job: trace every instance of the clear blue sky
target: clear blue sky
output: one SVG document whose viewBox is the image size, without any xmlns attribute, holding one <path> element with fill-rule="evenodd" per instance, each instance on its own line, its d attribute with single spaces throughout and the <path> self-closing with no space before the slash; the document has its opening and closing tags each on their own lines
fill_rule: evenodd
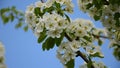
<svg viewBox="0 0 120 68">
<path fill-rule="evenodd" d="M 61 63 L 60 62 L 56 57 L 56 49 L 58 48 L 55 48 L 49 51 L 45 51 L 43 52 L 41 48 L 41 44 L 39 44 L 37 43 L 37 39 L 33 34 L 31 30 L 30 30 L 27 32 L 25 32 L 21 29 L 16 29 L 14 28 L 16 21 L 12 22 L 14 23 L 8 23 L 10 24 L 3 25 L 1 19 L 0 20 L 0 41 L 2 41 L 5 47 L 6 52 L 5 53 L 5 62 L 8 68 L 63 68 Z M 113 68 L 119 68 L 119 66 L 120 62 L 119 62 L 113 57 L 112 53 L 112 49 L 109 49 L 108 46 L 108 41 L 107 39 L 102 47 L 103 48 L 102 50 L 103 54 L 104 52 L 105 58 L 97 61 L 103 61 L 108 67 Z M 28 5 L 38 0 L 1 0 L 0 3 L 0 8 L 9 7 L 13 6 L 13 5 L 17 7 L 17 9 L 24 11 L 25 11 L 27 5 Z M 93 20 L 85 14 L 79 10 L 78 9 L 77 5 L 76 6 L 75 4 L 74 12 L 75 10 L 74 14 L 70 15 L 71 18 L 74 19 L 78 17 L 88 19 L 89 19 Z M 83 61 L 80 57 L 76 58 L 76 63 L 75 68 L 78 68 L 81 63 L 82 65 Z M 99 22 L 98 22 L 96 23 L 95 24 L 99 27 L 101 27 Z M 73 0 L 75 1 L 74 3 L 76 4 L 76 1 L 77 0 Z M 95 22 L 94 20 L 93 22 Z"/>
</svg>

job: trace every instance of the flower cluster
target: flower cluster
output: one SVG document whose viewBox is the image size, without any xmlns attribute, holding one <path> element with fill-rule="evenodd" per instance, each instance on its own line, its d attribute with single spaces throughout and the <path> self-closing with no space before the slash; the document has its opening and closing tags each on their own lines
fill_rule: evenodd
<svg viewBox="0 0 120 68">
<path fill-rule="evenodd" d="M 63 12 L 66 11 L 72 13 L 73 3 L 72 5 L 71 0 L 50 0 L 52 1 L 48 0 L 44 3 L 43 3 L 40 1 L 36 2 L 35 5 L 32 5 L 28 6 L 28 7 L 25 14 L 26 20 L 26 21 L 28 25 L 33 31 L 36 36 L 40 38 L 37 39 L 41 41 L 40 42 L 45 40 L 45 42 L 43 44 L 43 50 L 47 49 L 48 51 L 51 48 L 53 48 L 55 44 L 58 46 L 57 55 L 58 59 L 60 59 L 61 63 L 65 64 L 76 57 L 77 53 L 76 52 L 80 50 L 81 47 L 82 49 L 86 51 L 85 56 L 96 57 L 103 57 L 102 52 L 101 54 L 100 46 L 99 46 L 92 44 L 97 41 L 95 40 L 99 41 L 99 45 L 103 44 L 102 43 L 102 42 L 98 36 L 102 34 L 104 34 L 104 30 L 100 29 L 94 27 L 93 23 L 89 20 L 82 19 L 78 18 L 74 20 L 70 20 L 68 16 Z M 68 41 L 62 40 L 67 36 L 70 38 L 65 38 L 69 40 Z M 62 9 L 61 11 L 61 6 L 63 6 Z M 47 44 L 51 43 L 50 46 Z M 57 8 L 55 7 L 53 6 L 57 6 Z M 58 12 L 59 11 L 61 12 Z"/>
<path fill-rule="evenodd" d="M 97 0 L 96 2 L 93 0 L 78 0 L 78 4 L 80 9 L 85 12 L 89 13 L 90 16 L 96 20 L 100 20 L 102 22 L 103 26 L 105 26 L 107 28 L 112 28 L 116 30 L 120 30 L 120 26 L 119 28 L 120 24 L 120 16 L 119 18 L 120 10 L 120 6 L 117 4 L 114 5 L 109 2 L 109 0 L 105 1 L 99 1 L 98 3 L 99 5 L 99 2 L 102 3 L 101 6 L 96 6 Z"/>
<path fill-rule="evenodd" d="M 74 36 L 75 38 L 78 37 L 82 38 L 83 37 L 89 33 L 86 32 L 90 32 L 93 27 L 94 27 L 93 23 L 89 20 L 81 19 L 77 18 L 79 19 L 75 19 L 74 21 L 71 21 L 73 22 L 69 24 L 66 31 L 70 36 L 71 37 Z M 72 35 L 73 36 L 71 36 L 71 35 Z"/>
<path fill-rule="evenodd" d="M 80 42 L 73 40 L 75 41 L 69 42 L 65 42 L 61 43 L 61 44 L 58 49 L 57 52 L 57 56 L 60 61 L 64 64 L 65 64 L 72 59 L 75 59 L 76 55 L 75 51 L 76 52 L 80 50 L 78 49 L 82 46 L 80 46 Z"/>
<path fill-rule="evenodd" d="M 97 46 L 92 43 L 96 40 L 94 36 L 89 33 L 91 33 L 96 35 L 100 35 L 98 34 L 103 32 L 104 31 L 97 29 L 95 29 L 94 26 L 91 21 L 82 19 L 77 19 L 73 21 L 71 22 L 73 23 L 69 23 L 68 27 L 66 28 L 66 32 L 68 35 L 73 41 L 71 42 L 66 42 L 60 43 L 62 44 L 58 47 L 57 56 L 61 61 L 64 65 L 65 64 L 72 59 L 74 59 L 76 55 L 76 52 L 79 51 L 80 48 L 82 48 L 87 52 L 86 55 L 94 56 L 95 54 L 99 54 L 96 56 L 103 57 L 103 54 L 101 53 L 100 46 Z"/>
<path fill-rule="evenodd" d="M 101 62 L 93 62 L 93 64 L 94 68 L 106 68 L 106 66 Z M 85 62 L 85 64 L 80 66 L 80 68 L 89 68 L 87 64 Z"/>
<path fill-rule="evenodd" d="M 35 33 L 40 34 L 40 32 L 43 32 L 44 28 L 47 32 L 46 33 L 49 37 L 56 38 L 54 37 L 60 38 L 60 35 L 67 26 L 67 25 L 70 23 L 61 16 L 55 13 L 49 14 L 50 13 L 46 14 L 42 17 L 44 18 L 39 18 L 39 20 L 37 24 L 36 25 L 35 29 Z"/>
<path fill-rule="evenodd" d="M 51 8 L 49 7 L 53 6 L 53 4 L 57 2 L 58 3 L 60 3 L 57 5 L 65 5 L 66 7 L 64 9 L 65 11 L 72 12 L 73 5 L 71 1 L 72 0 L 56 0 L 58 1 L 52 0 L 47 0 L 47 2 L 43 3 L 40 1 L 36 2 L 35 5 L 31 5 L 27 7 L 26 14 L 25 12 L 26 21 L 29 27 L 34 31 L 35 35 L 37 35 L 39 37 L 41 32 L 46 31 L 46 34 L 50 37 L 55 38 L 55 37 L 59 38 L 60 36 L 60 35 L 67 26 L 69 22 L 67 22 L 69 21 L 60 15 L 55 11 L 52 11 L 51 9 L 50 13 L 48 12 L 49 13 L 44 13 L 43 15 L 38 17 L 34 12 L 36 7 L 38 7 L 41 9 L 37 11 L 41 11 L 42 14 L 43 11 L 41 10 L 44 10 L 46 8 Z"/>
<path fill-rule="evenodd" d="M 4 63 L 4 48 L 1 42 L 0 43 L 0 68 L 6 68 L 5 64 Z"/>
<path fill-rule="evenodd" d="M 105 1 L 101 0 L 97 1 L 93 0 L 78 0 L 79 7 L 82 11 L 86 12 L 93 18 L 97 21 L 99 21 L 97 20 L 101 21 L 102 25 L 106 28 L 107 35 L 110 40 L 110 47 L 113 47 L 115 51 L 116 50 L 119 52 L 116 52 L 117 54 L 120 53 L 120 51 L 117 50 L 120 50 L 119 45 L 120 47 L 119 43 L 120 45 L 120 3 L 118 1 L 110 0 L 103 0 Z M 119 58 L 120 60 L 120 57 Z"/>
</svg>

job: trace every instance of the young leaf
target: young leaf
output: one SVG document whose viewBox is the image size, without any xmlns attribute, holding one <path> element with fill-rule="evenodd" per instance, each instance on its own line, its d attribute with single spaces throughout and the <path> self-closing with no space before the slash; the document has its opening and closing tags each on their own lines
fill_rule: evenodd
<svg viewBox="0 0 120 68">
<path fill-rule="evenodd" d="M 70 23 L 70 18 L 69 17 L 66 13 L 65 16 Z"/>
<path fill-rule="evenodd" d="M 55 43 L 55 40 L 52 38 L 50 37 L 46 39 L 42 46 L 43 52 L 45 50 L 49 50 L 53 48 Z"/>
<path fill-rule="evenodd" d="M 58 47 L 61 43 L 64 37 L 64 33 L 62 33 L 60 38 L 55 38 L 56 47 L 57 45 Z"/>
<path fill-rule="evenodd" d="M 40 43 L 47 37 L 46 32 L 47 31 L 43 31 L 42 33 L 41 31 L 39 38 L 38 39 L 38 43 Z"/>
<path fill-rule="evenodd" d="M 88 62 L 87 65 L 88 68 L 92 68 L 92 62 Z"/>
<path fill-rule="evenodd" d="M 85 36 L 83 38 L 88 41 L 91 42 L 92 42 L 90 38 L 91 37 Z"/>
<path fill-rule="evenodd" d="M 40 15 L 42 17 L 44 13 L 42 13 L 39 7 L 36 7 L 34 10 L 35 15 L 39 17 Z"/>
<path fill-rule="evenodd" d="M 90 54 L 91 57 L 96 57 L 103 58 L 105 57 L 98 52 L 94 53 L 96 54 Z"/>
<path fill-rule="evenodd" d="M 92 7 L 94 5 L 91 3 L 89 3 L 85 6 L 87 6 L 86 9 L 88 9 Z"/>
<path fill-rule="evenodd" d="M 14 19 L 14 15 L 11 13 L 10 15 L 11 21 L 12 23 Z"/>
<path fill-rule="evenodd" d="M 9 17 L 4 17 L 3 20 L 4 25 L 5 24 L 9 22 Z"/>
<path fill-rule="evenodd" d="M 24 26 L 24 28 L 23 28 L 25 32 L 28 31 L 28 26 Z"/>
<path fill-rule="evenodd" d="M 67 65 L 67 68 L 74 68 L 75 62 L 74 64 L 74 59 L 71 59 L 68 63 L 67 61 L 66 67 Z"/>
<path fill-rule="evenodd" d="M 60 3 L 54 2 L 56 3 L 54 3 L 57 8 L 60 9 L 61 8 Z"/>
<path fill-rule="evenodd" d="M 23 23 L 22 22 L 18 22 L 15 26 L 15 28 L 20 28 L 21 27 Z"/>
<path fill-rule="evenodd" d="M 101 39 L 98 39 L 98 44 L 100 47 L 103 43 Z"/>
<path fill-rule="evenodd" d="M 100 19 L 100 16 L 94 15 L 94 20 L 97 21 Z"/>
</svg>

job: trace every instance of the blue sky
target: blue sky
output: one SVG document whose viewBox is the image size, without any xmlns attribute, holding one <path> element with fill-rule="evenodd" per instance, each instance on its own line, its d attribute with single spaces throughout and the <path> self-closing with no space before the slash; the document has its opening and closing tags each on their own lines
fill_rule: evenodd
<svg viewBox="0 0 120 68">
<path fill-rule="evenodd" d="M 4 45 L 6 51 L 5 52 L 5 62 L 8 68 L 63 68 L 62 64 L 60 62 L 56 57 L 56 47 L 53 49 L 49 51 L 42 51 L 41 46 L 42 45 L 37 43 L 37 39 L 34 35 L 30 29 L 28 32 L 25 32 L 21 29 L 15 29 L 14 27 L 17 22 L 15 21 L 11 23 L 9 23 L 5 25 L 3 25 L 1 19 L 0 20 L 0 41 L 2 41 Z M 105 40 L 105 42 L 103 46 L 102 47 L 102 52 L 104 53 L 105 57 L 104 59 L 98 60 L 96 61 L 103 61 L 108 67 L 113 68 L 119 68 L 119 66 L 120 62 L 117 61 L 112 54 L 112 49 L 109 49 L 108 46 L 109 45 L 108 40 Z M 1 0 L 0 3 L 0 8 L 9 7 L 13 6 L 13 5 L 17 7 L 17 9 L 24 11 L 25 11 L 27 5 L 28 5 L 38 0 Z M 73 14 L 69 16 L 73 19 L 80 17 L 78 18 L 83 18 L 92 20 L 96 25 L 97 27 L 101 27 L 101 26 L 100 22 L 96 22 L 94 21 L 88 16 L 79 10 L 76 4 L 76 0 L 74 0 L 75 5 L 74 12 L 75 10 L 74 14 Z M 79 57 L 75 59 L 76 63 L 75 68 L 78 68 L 83 62 L 83 60 Z"/>
</svg>

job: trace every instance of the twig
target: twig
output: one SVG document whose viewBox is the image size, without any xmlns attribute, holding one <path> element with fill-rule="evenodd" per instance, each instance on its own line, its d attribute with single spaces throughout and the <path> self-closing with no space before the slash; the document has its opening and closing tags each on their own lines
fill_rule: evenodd
<svg viewBox="0 0 120 68">
<path fill-rule="evenodd" d="M 105 36 L 101 36 L 100 34 L 100 36 L 93 34 L 92 35 L 96 38 L 101 38 L 110 39 L 115 39 L 113 38 L 107 37 Z"/>
</svg>

